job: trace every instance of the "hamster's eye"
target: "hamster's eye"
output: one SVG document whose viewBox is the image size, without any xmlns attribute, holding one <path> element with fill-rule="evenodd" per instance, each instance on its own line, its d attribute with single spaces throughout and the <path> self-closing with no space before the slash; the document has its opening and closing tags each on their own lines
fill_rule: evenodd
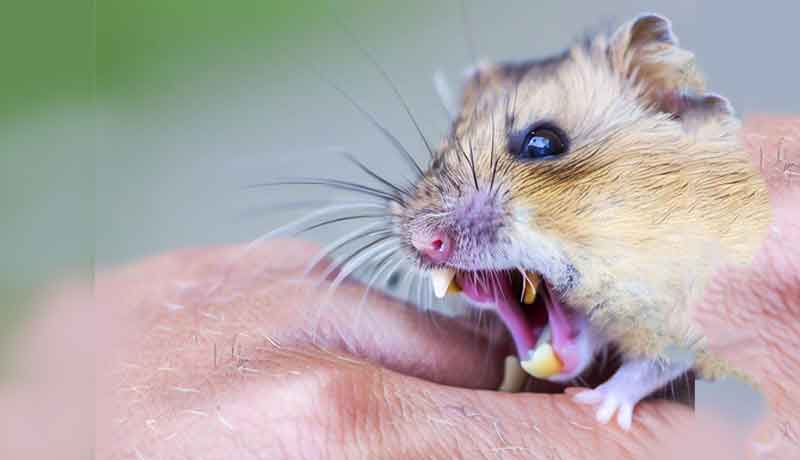
<svg viewBox="0 0 800 460">
<path fill-rule="evenodd" d="M 566 138 L 562 130 L 555 126 L 550 124 L 543 124 L 532 129 L 525 138 L 519 152 L 519 158 L 533 160 L 551 158 L 563 154 L 566 150 L 567 143 Z"/>
</svg>

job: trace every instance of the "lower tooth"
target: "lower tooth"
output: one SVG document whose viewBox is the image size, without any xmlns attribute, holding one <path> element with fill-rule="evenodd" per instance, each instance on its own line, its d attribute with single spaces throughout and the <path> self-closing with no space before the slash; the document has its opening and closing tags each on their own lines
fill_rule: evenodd
<svg viewBox="0 0 800 460">
<path fill-rule="evenodd" d="M 516 356 L 507 356 L 505 360 L 505 369 L 503 379 L 497 391 L 508 392 L 520 392 L 526 383 L 527 376 L 521 367 L 519 361 Z"/>
<path fill-rule="evenodd" d="M 541 343 L 533 350 L 529 351 L 529 359 L 520 363 L 523 369 L 535 378 L 544 379 L 548 378 L 561 372 L 563 368 L 563 364 L 556 355 L 552 347 L 549 343 Z"/>
</svg>

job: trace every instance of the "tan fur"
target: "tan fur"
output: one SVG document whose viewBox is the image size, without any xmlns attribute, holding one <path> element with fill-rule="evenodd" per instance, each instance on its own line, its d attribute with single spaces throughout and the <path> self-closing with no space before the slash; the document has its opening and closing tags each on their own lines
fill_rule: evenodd
<svg viewBox="0 0 800 460">
<path fill-rule="evenodd" d="M 703 95 L 704 87 L 691 53 L 678 46 L 665 19 L 649 15 L 626 24 L 609 37 L 601 36 L 575 47 L 558 60 L 517 72 L 501 65 L 485 67 L 466 87 L 463 111 L 452 130 L 459 145 L 473 147 L 479 182 L 489 183 L 495 158 L 498 162 L 496 184 L 509 215 L 523 214 L 525 226 L 506 230 L 512 239 L 548 248 L 554 259 L 569 260 L 579 274 L 575 288 L 568 291 L 565 299 L 572 307 L 585 308 L 593 324 L 604 329 L 627 354 L 656 357 L 671 345 L 692 346 L 698 353 L 697 367 L 701 375 L 712 378 L 729 371 L 723 363 L 706 354 L 704 340 L 689 322 L 688 305 L 699 295 L 706 280 L 718 266 L 729 263 L 747 263 L 758 246 L 771 218 L 766 188 L 737 139 L 739 126 L 724 98 Z M 554 161 L 520 162 L 510 157 L 510 138 L 544 119 L 553 122 L 568 134 L 571 145 L 569 153 Z M 458 146 L 450 139 L 442 145 L 440 160 L 467 185 L 473 181 L 467 163 L 459 157 Z M 681 115 L 665 111 L 664 94 L 687 93 L 692 101 Z M 420 186 L 416 208 L 433 206 L 430 186 L 438 180 L 433 171 Z M 526 267 L 547 273 L 543 267 Z"/>
</svg>

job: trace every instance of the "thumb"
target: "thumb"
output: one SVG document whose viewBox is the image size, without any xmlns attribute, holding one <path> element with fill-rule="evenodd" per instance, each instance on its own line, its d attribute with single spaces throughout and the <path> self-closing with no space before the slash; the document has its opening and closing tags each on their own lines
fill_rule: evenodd
<svg viewBox="0 0 800 460">
<path fill-rule="evenodd" d="M 758 453 L 778 458 L 797 458 L 800 447 L 800 390 L 795 381 L 800 372 L 800 188 L 787 189 L 774 199 L 773 221 L 763 246 L 749 267 L 728 270 L 717 275 L 707 286 L 704 299 L 694 312 L 694 319 L 709 340 L 712 352 L 726 359 L 736 368 L 748 373 L 761 388 L 770 410 L 755 436 Z"/>
</svg>

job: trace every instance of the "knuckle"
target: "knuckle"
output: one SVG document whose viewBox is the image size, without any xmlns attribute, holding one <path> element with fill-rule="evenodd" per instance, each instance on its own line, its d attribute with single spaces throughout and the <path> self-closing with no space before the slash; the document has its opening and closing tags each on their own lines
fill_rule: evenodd
<svg viewBox="0 0 800 460">
<path fill-rule="evenodd" d="M 386 386 L 390 384 L 385 377 L 385 372 L 381 369 L 366 365 L 342 365 L 334 363 L 326 363 L 315 370 L 313 381 L 307 390 L 308 403 L 305 408 L 304 416 L 316 432 L 313 438 L 322 442 L 322 448 L 350 451 L 354 454 L 363 454 L 372 452 L 381 446 L 384 438 L 393 431 L 391 419 L 395 411 L 395 403 L 387 396 L 388 392 Z"/>
</svg>

